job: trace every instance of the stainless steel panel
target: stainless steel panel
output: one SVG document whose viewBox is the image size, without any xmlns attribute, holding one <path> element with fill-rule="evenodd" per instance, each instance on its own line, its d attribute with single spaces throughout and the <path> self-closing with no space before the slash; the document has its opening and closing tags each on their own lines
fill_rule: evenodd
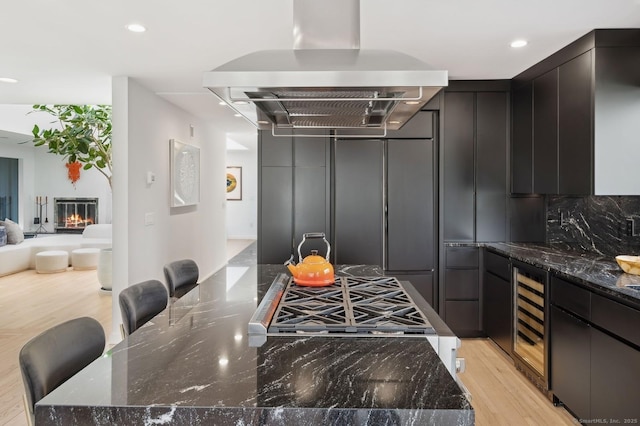
<svg viewBox="0 0 640 426">
<path fill-rule="evenodd" d="M 360 49 L 360 0 L 295 0 L 293 4 L 293 49 Z"/>
</svg>

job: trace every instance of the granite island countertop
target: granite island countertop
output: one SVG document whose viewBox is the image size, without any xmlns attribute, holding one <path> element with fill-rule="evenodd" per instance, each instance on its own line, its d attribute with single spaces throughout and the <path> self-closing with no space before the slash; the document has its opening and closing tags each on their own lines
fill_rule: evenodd
<svg viewBox="0 0 640 426">
<path fill-rule="evenodd" d="M 617 264 L 614 258 L 608 257 L 587 252 L 557 247 L 547 244 L 525 243 L 484 243 L 483 246 L 493 251 L 507 256 L 519 261 L 550 271 L 563 278 L 580 283 L 593 290 L 607 296 L 616 298 L 640 309 L 640 289 L 629 288 L 628 285 L 640 285 L 640 276 L 624 273 Z"/>
<path fill-rule="evenodd" d="M 247 323 L 276 275 L 285 270 L 282 265 L 252 265 L 239 263 L 229 265 L 209 278 L 159 315 L 39 402 L 35 412 L 37 424 L 175 424 L 179 425 L 296 424 L 412 424 L 465 425 L 474 423 L 474 412 L 464 393 L 442 363 L 426 338 L 380 337 L 368 338 L 270 337 L 264 345 L 256 348 L 248 346 Z M 383 275 L 378 266 L 336 266 L 339 275 L 372 276 Z"/>
</svg>

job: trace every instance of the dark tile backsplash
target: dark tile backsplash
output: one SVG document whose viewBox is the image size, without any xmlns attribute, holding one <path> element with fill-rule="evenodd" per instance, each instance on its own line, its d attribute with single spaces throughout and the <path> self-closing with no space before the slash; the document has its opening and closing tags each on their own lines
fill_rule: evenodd
<svg viewBox="0 0 640 426">
<path fill-rule="evenodd" d="M 607 256 L 614 256 L 620 254 L 629 254 L 640 255 L 640 236 L 627 236 L 626 219 L 635 219 L 636 227 L 636 233 L 640 233 L 640 196 L 591 196 L 583 197 L 549 196 L 547 204 L 547 242 L 553 244 L 560 244 L 579 249 L 587 250 Z"/>
</svg>

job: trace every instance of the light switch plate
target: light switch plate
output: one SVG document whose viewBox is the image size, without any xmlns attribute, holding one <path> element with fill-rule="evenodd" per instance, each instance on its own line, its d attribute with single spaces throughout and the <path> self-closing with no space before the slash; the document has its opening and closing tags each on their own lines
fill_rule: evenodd
<svg viewBox="0 0 640 426">
<path fill-rule="evenodd" d="M 150 213 L 145 213 L 145 226 L 149 226 L 154 225 L 155 221 L 155 214 L 152 212 L 148 212 Z"/>
</svg>

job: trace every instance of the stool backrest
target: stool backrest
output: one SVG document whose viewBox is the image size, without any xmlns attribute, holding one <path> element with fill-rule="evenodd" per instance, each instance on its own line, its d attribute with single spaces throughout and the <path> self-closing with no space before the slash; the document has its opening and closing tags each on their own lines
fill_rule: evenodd
<svg viewBox="0 0 640 426">
<path fill-rule="evenodd" d="M 105 333 L 99 322 L 92 318 L 86 317 L 81 317 L 57 325 L 43 332 L 26 343 L 19 352 L 19 363 L 25 388 L 28 408 L 32 417 L 35 404 L 40 400 L 89 364 L 102 355 L 105 347 Z"/>
<path fill-rule="evenodd" d="M 158 280 L 147 280 L 130 286 L 121 291 L 119 295 L 119 300 L 125 335 L 128 335 L 132 333 L 166 308 L 168 301 L 167 291 L 165 285 Z"/>
<path fill-rule="evenodd" d="M 196 262 L 190 259 L 184 259 L 171 262 L 163 267 L 165 278 L 166 278 L 169 290 L 169 296 L 172 297 L 176 294 L 176 290 L 178 290 L 182 287 L 195 285 L 197 283 L 199 276 L 199 270 Z"/>
</svg>

